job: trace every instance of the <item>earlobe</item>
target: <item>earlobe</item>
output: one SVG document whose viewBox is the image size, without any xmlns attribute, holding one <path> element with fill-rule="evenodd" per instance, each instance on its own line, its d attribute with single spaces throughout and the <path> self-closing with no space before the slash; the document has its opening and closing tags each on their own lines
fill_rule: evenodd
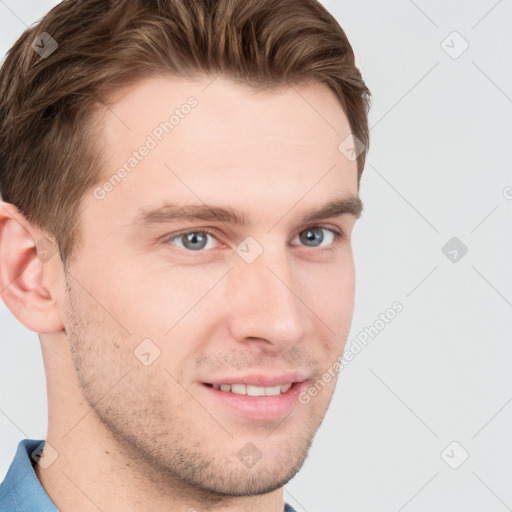
<svg viewBox="0 0 512 512">
<path fill-rule="evenodd" d="M 62 330 L 63 326 L 56 297 L 52 296 L 52 291 L 43 285 L 43 274 L 45 270 L 45 265 L 50 265 L 50 259 L 58 257 L 55 246 L 25 219 L 14 205 L 4 202 L 0 202 L 0 296 L 9 309 L 23 325 L 34 332 L 48 334 Z"/>
</svg>

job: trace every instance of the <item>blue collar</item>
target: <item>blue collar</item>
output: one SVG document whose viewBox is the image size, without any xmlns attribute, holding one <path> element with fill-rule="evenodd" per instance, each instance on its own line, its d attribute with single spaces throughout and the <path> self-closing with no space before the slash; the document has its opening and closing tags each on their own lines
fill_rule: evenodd
<svg viewBox="0 0 512 512">
<path fill-rule="evenodd" d="M 0 485 L 0 512 L 59 512 L 57 508 L 48 495 L 42 486 L 34 470 L 32 463 L 36 461 L 30 457 L 32 453 L 44 440 L 23 439 L 19 444 L 14 458 L 4 480 Z"/>
</svg>

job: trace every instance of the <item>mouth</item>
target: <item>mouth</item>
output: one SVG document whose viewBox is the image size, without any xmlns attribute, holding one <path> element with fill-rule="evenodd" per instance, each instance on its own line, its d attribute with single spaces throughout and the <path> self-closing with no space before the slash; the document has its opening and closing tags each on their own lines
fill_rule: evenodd
<svg viewBox="0 0 512 512">
<path fill-rule="evenodd" d="M 285 382 L 268 386 L 264 386 L 248 383 L 239 382 L 221 383 L 209 383 L 203 382 L 200 387 L 205 394 L 207 399 L 229 415 L 251 420 L 267 421 L 282 418 L 291 414 L 299 403 L 298 398 L 303 389 L 307 386 L 307 380 Z"/>
<path fill-rule="evenodd" d="M 296 383 L 291 382 L 281 385 L 265 387 L 242 383 L 228 384 L 213 384 L 205 383 L 205 385 L 221 391 L 240 395 L 255 396 L 276 396 L 285 393 Z"/>
</svg>

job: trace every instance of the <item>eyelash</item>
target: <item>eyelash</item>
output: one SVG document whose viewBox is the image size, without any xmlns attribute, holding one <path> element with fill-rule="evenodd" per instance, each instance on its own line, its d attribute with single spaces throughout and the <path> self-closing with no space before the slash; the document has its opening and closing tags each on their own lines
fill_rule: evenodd
<svg viewBox="0 0 512 512">
<path fill-rule="evenodd" d="M 334 235 L 334 240 L 329 246 L 320 248 L 303 246 L 307 249 L 315 249 L 332 250 L 335 245 L 345 236 L 342 231 L 331 227 L 319 225 L 315 225 L 311 226 L 308 226 L 296 234 L 299 234 L 309 229 L 321 229 L 329 231 Z M 214 231 L 208 228 L 192 229 L 182 231 L 175 233 L 171 236 L 164 239 L 164 244 L 168 244 L 172 241 L 188 234 L 195 233 L 208 234 L 217 240 L 216 234 Z M 186 251 L 192 253 L 202 253 L 212 249 L 206 249 L 195 251 L 184 249 Z"/>
</svg>

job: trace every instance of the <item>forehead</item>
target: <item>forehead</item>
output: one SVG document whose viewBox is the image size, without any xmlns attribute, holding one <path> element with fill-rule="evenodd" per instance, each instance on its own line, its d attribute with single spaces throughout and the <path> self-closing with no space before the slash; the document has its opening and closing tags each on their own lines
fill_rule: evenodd
<svg viewBox="0 0 512 512">
<path fill-rule="evenodd" d="M 159 77 L 147 79 L 117 93 L 103 113 L 100 142 L 106 165 L 100 185 L 111 182 L 103 204 L 119 208 L 129 203 L 131 208 L 154 206 L 163 201 L 218 202 L 219 198 L 229 198 L 242 208 L 256 201 L 273 201 L 284 206 L 284 194 L 288 203 L 307 195 L 313 204 L 326 201 L 325 192 L 330 189 L 334 198 L 347 191 L 357 195 L 357 163 L 347 159 L 339 149 L 339 143 L 350 134 L 350 126 L 337 98 L 326 85 L 318 83 L 299 86 L 288 86 L 269 91 L 256 90 L 219 76 L 193 80 L 171 77 Z"/>
</svg>

